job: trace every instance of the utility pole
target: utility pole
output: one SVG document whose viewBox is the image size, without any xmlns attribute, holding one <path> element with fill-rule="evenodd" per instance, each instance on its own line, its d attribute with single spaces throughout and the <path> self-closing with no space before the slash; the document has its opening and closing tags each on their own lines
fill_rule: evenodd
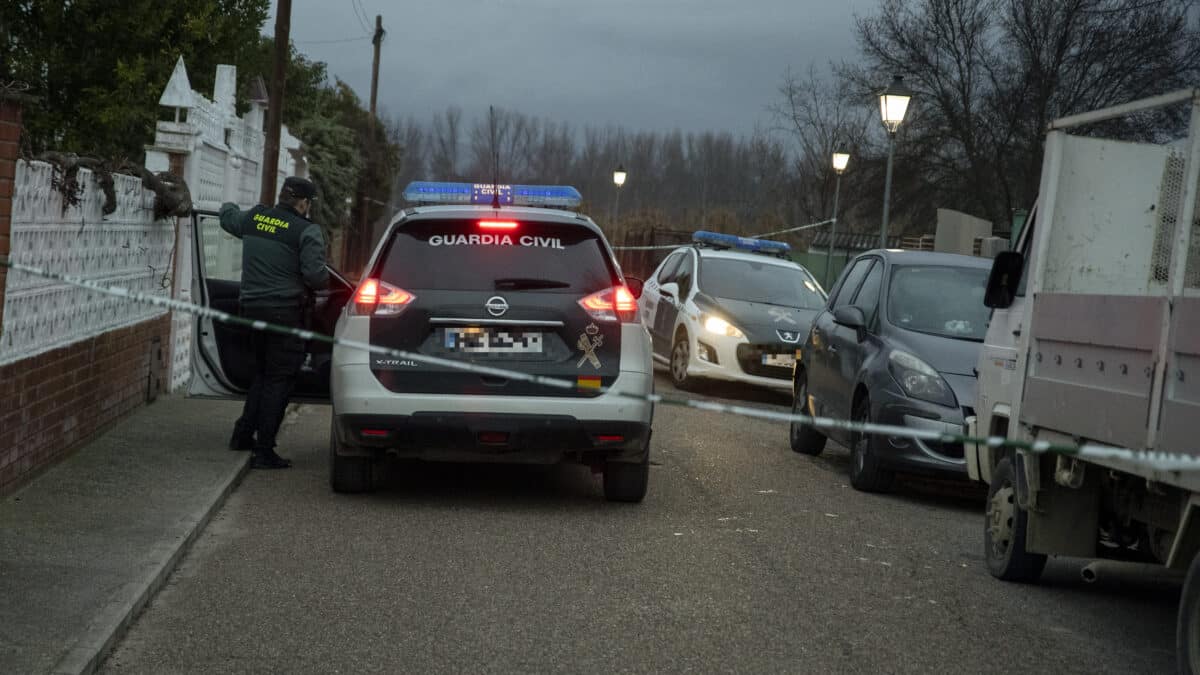
<svg viewBox="0 0 1200 675">
<path fill-rule="evenodd" d="M 277 180 L 280 139 L 285 87 L 286 69 L 290 45 L 290 26 L 291 0 L 278 0 L 274 39 L 275 53 L 269 95 L 266 136 L 263 156 L 260 202 L 269 205 L 274 203 Z"/>
<path fill-rule="evenodd" d="M 360 263 L 364 268 L 370 255 L 371 237 L 368 231 L 368 199 L 366 193 L 367 182 L 375 177 L 375 156 L 377 152 L 375 141 L 375 129 L 381 44 L 385 33 L 383 29 L 381 15 L 377 15 L 375 29 L 372 39 L 374 51 L 369 106 L 366 158 L 366 164 L 363 176 L 360 180 L 357 198 L 358 207 L 357 254 Z M 362 269 L 362 274 L 366 275 L 366 270 Z"/>
</svg>

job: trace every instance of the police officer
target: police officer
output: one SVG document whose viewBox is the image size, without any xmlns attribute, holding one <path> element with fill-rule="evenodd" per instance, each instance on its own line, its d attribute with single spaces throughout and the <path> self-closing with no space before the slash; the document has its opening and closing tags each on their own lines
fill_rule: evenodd
<svg viewBox="0 0 1200 675">
<path fill-rule="evenodd" d="M 320 227 L 307 219 L 316 193 L 314 184 L 306 179 L 294 176 L 286 178 L 274 208 L 260 205 L 243 212 L 233 203 L 223 203 L 220 213 L 220 227 L 244 242 L 240 303 L 242 317 L 295 328 L 302 327 L 305 306 L 312 292 L 326 288 L 329 280 L 325 257 L 325 245 Z M 252 467 L 262 469 L 290 468 L 291 462 L 275 453 L 275 442 L 295 380 L 305 356 L 305 342 L 298 337 L 257 330 L 251 334 L 254 374 L 241 417 L 236 421 L 230 444 L 232 450 L 253 450 Z"/>
</svg>

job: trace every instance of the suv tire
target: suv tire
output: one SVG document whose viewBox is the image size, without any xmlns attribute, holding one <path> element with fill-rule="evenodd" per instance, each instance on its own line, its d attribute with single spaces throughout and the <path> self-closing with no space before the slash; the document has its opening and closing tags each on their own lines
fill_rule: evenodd
<svg viewBox="0 0 1200 675">
<path fill-rule="evenodd" d="M 603 481 L 605 497 L 609 501 L 637 503 L 641 502 L 647 493 L 649 473 L 649 452 L 642 461 L 633 463 L 623 462 L 606 462 L 603 474 Z"/>
<path fill-rule="evenodd" d="M 789 435 L 791 448 L 794 452 L 812 456 L 821 455 L 828 439 L 814 427 L 792 421 L 790 425 Z M 805 404 L 808 395 L 807 378 L 806 371 L 800 370 L 797 375 L 794 388 L 792 414 L 797 415 L 808 414 L 808 410 Z"/>
<path fill-rule="evenodd" d="M 330 441 L 330 485 L 334 492 L 347 494 L 372 492 L 375 488 L 374 479 L 374 459 L 367 457 L 350 457 L 338 455 L 339 442 L 335 431 L 331 422 Z"/>
</svg>

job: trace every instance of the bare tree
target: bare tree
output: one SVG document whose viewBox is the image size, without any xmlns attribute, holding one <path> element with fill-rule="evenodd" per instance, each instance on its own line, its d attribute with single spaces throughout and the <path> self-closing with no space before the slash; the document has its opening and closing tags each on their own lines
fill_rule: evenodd
<svg viewBox="0 0 1200 675">
<path fill-rule="evenodd" d="M 434 177 L 444 180 L 454 180 L 460 177 L 459 170 L 461 147 L 461 124 L 462 112 L 460 108 L 451 105 L 442 113 L 433 115 L 429 137 L 430 141 L 429 169 Z"/>
</svg>

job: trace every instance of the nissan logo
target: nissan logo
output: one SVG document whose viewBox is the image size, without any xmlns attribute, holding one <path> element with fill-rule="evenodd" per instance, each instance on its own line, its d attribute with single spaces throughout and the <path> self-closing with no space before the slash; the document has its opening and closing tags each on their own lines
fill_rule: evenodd
<svg viewBox="0 0 1200 675">
<path fill-rule="evenodd" d="M 485 307 L 489 314 L 495 317 L 499 317 L 505 314 L 509 310 L 509 305 L 503 296 L 494 296 L 486 300 Z"/>
</svg>

